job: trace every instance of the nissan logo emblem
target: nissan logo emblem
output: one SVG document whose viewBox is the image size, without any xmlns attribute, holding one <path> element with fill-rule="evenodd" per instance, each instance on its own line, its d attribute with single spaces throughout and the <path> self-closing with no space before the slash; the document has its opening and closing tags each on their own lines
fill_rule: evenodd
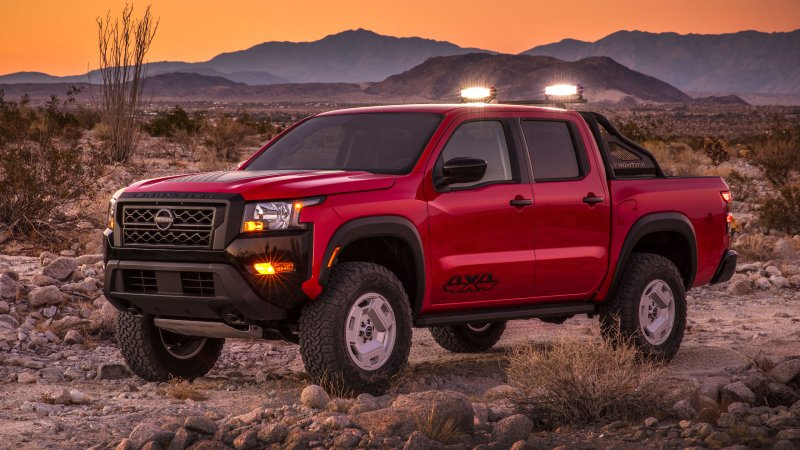
<svg viewBox="0 0 800 450">
<path fill-rule="evenodd" d="M 161 209 L 155 214 L 154 219 L 155 224 L 159 230 L 167 230 L 173 225 L 174 219 L 173 213 L 168 209 Z"/>
</svg>

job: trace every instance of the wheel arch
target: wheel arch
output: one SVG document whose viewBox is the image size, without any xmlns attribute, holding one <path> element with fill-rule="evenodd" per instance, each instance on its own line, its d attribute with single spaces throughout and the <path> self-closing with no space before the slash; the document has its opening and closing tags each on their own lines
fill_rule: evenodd
<svg viewBox="0 0 800 450">
<path fill-rule="evenodd" d="M 410 220 L 399 216 L 375 216 L 351 220 L 340 226 L 329 241 L 322 259 L 323 265 L 320 270 L 320 285 L 326 286 L 331 269 L 335 263 L 347 260 L 372 262 L 382 265 L 392 271 L 401 281 L 409 296 L 413 317 L 417 318 L 425 293 L 425 264 L 423 246 L 418 230 Z M 339 251 L 333 255 L 338 247 Z"/>
<path fill-rule="evenodd" d="M 697 246 L 696 235 L 692 223 L 685 215 L 675 212 L 649 214 L 642 217 L 631 227 L 622 246 L 616 265 L 613 279 L 610 288 L 612 293 L 621 276 L 622 271 L 633 253 L 642 252 L 658 254 L 672 261 L 678 269 L 687 290 L 693 285 L 697 270 Z"/>
</svg>

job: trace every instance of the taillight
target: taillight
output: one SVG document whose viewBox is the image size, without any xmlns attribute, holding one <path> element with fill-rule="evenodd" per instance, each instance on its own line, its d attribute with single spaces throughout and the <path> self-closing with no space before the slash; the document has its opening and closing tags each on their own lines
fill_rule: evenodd
<svg viewBox="0 0 800 450">
<path fill-rule="evenodd" d="M 733 230 L 734 223 L 735 221 L 732 213 L 727 213 L 726 220 L 726 233 L 730 235 L 732 228 Z"/>
<path fill-rule="evenodd" d="M 730 191 L 721 191 L 720 193 L 722 198 L 726 203 L 730 203 L 732 200 L 732 195 Z"/>
</svg>

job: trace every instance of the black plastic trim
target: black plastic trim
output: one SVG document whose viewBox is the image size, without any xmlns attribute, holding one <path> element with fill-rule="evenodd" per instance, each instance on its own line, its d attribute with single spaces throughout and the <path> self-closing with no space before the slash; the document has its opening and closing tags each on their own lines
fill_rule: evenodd
<svg viewBox="0 0 800 450">
<path fill-rule="evenodd" d="M 511 308 L 475 310 L 459 312 L 450 312 L 427 314 L 416 319 L 415 326 L 424 327 L 500 321 L 520 319 L 558 317 L 572 316 L 578 314 L 594 314 L 597 308 L 595 303 L 585 302 L 565 302 L 563 303 L 551 303 Z"/>
<path fill-rule="evenodd" d="M 697 243 L 693 226 L 687 217 L 682 214 L 671 212 L 649 214 L 639 219 L 630 229 L 622 247 L 620 253 L 609 292 L 613 291 L 630 256 L 633 249 L 644 236 L 659 232 L 675 232 L 681 235 L 688 242 L 690 255 L 688 277 L 683 281 L 687 290 L 693 285 L 697 270 Z"/>
<path fill-rule="evenodd" d="M 728 248 L 723 254 L 715 274 L 709 283 L 714 284 L 725 282 L 730 280 L 735 272 L 738 256 L 737 252 Z"/>
<path fill-rule="evenodd" d="M 422 241 L 414 224 L 407 219 L 397 216 L 376 216 L 352 220 L 344 224 L 337 230 L 329 241 L 323 256 L 319 281 L 322 286 L 326 286 L 330 271 L 327 265 L 336 247 L 344 248 L 349 244 L 363 238 L 378 237 L 390 237 L 399 238 L 411 248 L 415 264 L 416 280 L 416 297 L 411 299 L 414 318 L 418 315 L 424 297 L 426 281 L 425 276 L 425 264 Z"/>
</svg>

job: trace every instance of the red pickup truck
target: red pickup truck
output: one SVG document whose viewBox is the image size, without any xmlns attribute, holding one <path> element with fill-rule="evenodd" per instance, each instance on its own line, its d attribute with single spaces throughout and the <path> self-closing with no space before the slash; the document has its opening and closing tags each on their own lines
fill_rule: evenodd
<svg viewBox="0 0 800 450">
<path fill-rule="evenodd" d="M 727 185 L 718 177 L 666 178 L 652 154 L 624 136 L 604 117 L 596 113 L 504 104 L 440 104 L 359 108 L 324 113 L 301 121 L 276 137 L 234 171 L 175 176 L 138 182 L 113 196 L 105 249 L 107 298 L 119 309 L 118 338 L 120 349 L 132 370 L 146 380 L 201 377 L 214 366 L 226 338 L 275 338 L 299 342 L 305 366 L 314 379 L 335 376 L 354 391 L 380 392 L 407 362 L 413 327 L 428 327 L 437 343 L 455 353 L 487 350 L 501 338 L 507 320 L 534 318 L 559 323 L 576 314 L 599 315 L 604 334 L 617 327 L 637 344 L 643 355 L 668 361 L 678 352 L 686 322 L 686 289 L 731 279 L 737 254 L 729 248 L 731 198 Z"/>
</svg>

